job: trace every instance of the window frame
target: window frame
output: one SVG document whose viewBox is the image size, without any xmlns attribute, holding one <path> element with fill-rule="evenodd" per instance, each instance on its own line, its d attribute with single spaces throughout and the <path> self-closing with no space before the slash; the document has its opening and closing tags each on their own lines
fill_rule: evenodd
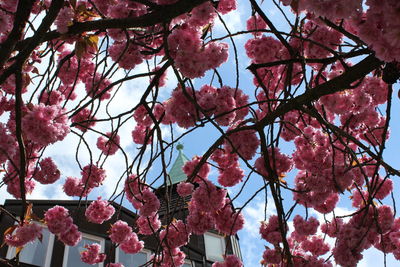
<svg viewBox="0 0 400 267">
<path fill-rule="evenodd" d="M 241 259 L 242 259 L 242 256 L 240 247 L 237 236 L 236 235 L 232 235 L 230 236 L 231 240 L 231 241 L 233 253 Z"/>
<path fill-rule="evenodd" d="M 45 260 L 44 265 L 43 267 L 50 267 L 53 253 L 54 243 L 55 239 L 55 235 L 49 231 L 47 226 L 45 224 L 35 221 L 31 222 L 34 223 L 35 223 L 44 229 L 48 229 L 47 230 L 49 233 L 49 243 L 46 250 Z M 16 247 L 10 246 L 8 246 L 6 257 L 8 259 L 15 257 L 16 251 Z M 34 264 L 29 262 L 25 262 L 21 261 L 22 263 L 26 263 L 31 265 L 38 266 Z"/>
<path fill-rule="evenodd" d="M 206 258 L 207 260 L 215 262 L 216 261 L 223 261 L 223 255 L 225 255 L 226 251 L 226 242 L 225 237 L 222 236 L 211 232 L 207 232 L 203 235 L 204 237 L 204 242 Z M 220 257 L 216 257 L 212 256 L 209 255 L 209 249 L 207 249 L 208 245 L 207 247 L 206 235 L 219 238 L 222 242 L 221 243 L 222 253 Z"/>
<path fill-rule="evenodd" d="M 101 237 L 94 235 L 82 232 L 82 239 L 85 238 L 90 239 L 94 241 L 98 241 L 101 247 L 101 253 L 104 253 L 105 245 L 105 239 Z M 67 267 L 68 261 L 68 255 L 70 246 L 65 245 L 64 247 L 63 260 L 62 267 Z M 102 267 L 104 266 L 104 262 L 98 263 L 97 267 Z M 97 265 L 92 265 L 95 266 Z"/>
<path fill-rule="evenodd" d="M 146 255 L 146 261 L 147 263 L 150 259 L 152 252 L 150 250 L 143 248 L 142 250 L 137 253 L 145 253 Z M 117 262 L 122 264 L 124 264 L 119 261 L 120 247 L 118 246 L 115 250 L 115 262 Z"/>
<path fill-rule="evenodd" d="M 185 258 L 185 260 L 184 264 L 187 264 L 191 266 L 191 267 L 195 267 L 195 265 L 194 261 L 193 261 L 189 259 Z"/>
</svg>

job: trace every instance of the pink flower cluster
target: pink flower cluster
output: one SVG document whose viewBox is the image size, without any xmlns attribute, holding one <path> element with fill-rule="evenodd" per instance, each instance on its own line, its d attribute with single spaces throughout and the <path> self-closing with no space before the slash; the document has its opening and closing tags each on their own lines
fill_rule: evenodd
<svg viewBox="0 0 400 267">
<path fill-rule="evenodd" d="M 359 210 L 359 212 L 351 218 L 349 222 L 340 226 L 337 236 L 336 246 L 333 249 L 333 255 L 337 263 L 346 266 L 357 266 L 357 264 L 362 258 L 362 251 L 369 248 L 372 245 L 386 252 L 393 252 L 394 256 L 399 255 L 399 247 L 395 245 L 399 244 L 397 237 L 399 236 L 399 225 L 395 223 L 392 209 L 388 206 L 383 205 L 377 208 L 372 206 L 370 206 L 366 209 Z"/>
<path fill-rule="evenodd" d="M 268 36 L 264 36 L 248 40 L 245 45 L 246 54 L 252 61 L 252 63 L 263 63 L 276 61 L 282 59 L 283 55 L 282 48 L 283 50 L 283 45 L 277 40 L 272 37 Z"/>
<path fill-rule="evenodd" d="M 0 164 L 1 164 L 7 161 L 7 160 L 15 155 L 17 149 L 17 145 L 16 141 L 8 131 L 6 126 L 2 123 L 0 123 L 0 146 L 2 149 L 0 152 Z M 1 102 L 0 105 L 2 104 Z"/>
<path fill-rule="evenodd" d="M 327 18 L 332 20 L 341 19 L 345 19 L 361 15 L 360 13 L 362 9 L 362 0 L 355 0 L 351 1 L 341 0 L 300 0 L 298 2 L 299 10 L 306 10 L 313 13 L 317 16 L 327 17 Z"/>
<path fill-rule="evenodd" d="M 124 69 L 128 70 L 132 69 L 137 65 L 143 62 L 143 57 L 140 52 L 139 47 L 131 42 L 125 42 L 127 41 L 123 42 L 115 42 L 109 47 L 108 51 L 112 60 L 118 63 L 119 66 Z"/>
<path fill-rule="evenodd" d="M 148 217 L 143 216 L 139 216 L 137 220 L 136 221 L 137 226 L 139 229 L 139 234 L 146 235 L 151 235 L 155 233 L 161 226 L 161 220 L 160 222 L 157 212 L 156 214 Z"/>
<path fill-rule="evenodd" d="M 96 146 L 106 155 L 113 155 L 118 151 L 120 143 L 120 137 L 118 134 L 110 132 L 107 132 L 106 134 L 107 138 L 103 136 L 100 136 L 97 140 Z"/>
<path fill-rule="evenodd" d="M 86 210 L 85 215 L 88 221 L 94 223 L 101 224 L 105 221 L 109 220 L 113 215 L 115 211 L 115 209 L 109 202 L 105 200 L 101 200 L 101 197 L 98 197 L 98 199 L 92 202 Z"/>
<path fill-rule="evenodd" d="M 78 244 L 82 238 L 82 234 L 78 231 L 78 227 L 74 224 L 73 225 L 73 220 L 66 208 L 57 205 L 50 209 L 45 212 L 44 219 L 50 232 L 58 236 L 59 240 L 66 245 L 70 246 L 74 246 Z"/>
<path fill-rule="evenodd" d="M 109 236 L 112 242 L 119 244 L 120 244 L 121 249 L 126 253 L 133 254 L 138 253 L 144 246 L 144 245 L 143 241 L 139 241 L 138 237 L 137 237 L 136 233 L 133 232 L 131 227 L 125 222 L 120 220 L 116 221 L 111 227 Z"/>
<path fill-rule="evenodd" d="M 32 141 L 41 146 L 46 146 L 55 142 L 63 140 L 70 131 L 68 118 L 65 114 L 65 110 L 61 106 L 57 105 L 46 105 L 42 104 L 34 105 L 22 119 L 22 124 L 24 133 L 28 139 Z"/>
<path fill-rule="evenodd" d="M 176 122 L 180 127 L 187 128 L 194 126 L 197 121 L 203 118 L 203 116 L 215 116 L 215 121 L 222 126 L 228 126 L 240 121 L 248 114 L 249 108 L 246 106 L 248 102 L 248 96 L 239 89 L 232 88 L 225 86 L 219 89 L 206 85 L 201 88 L 200 91 L 194 91 L 189 88 L 185 88 L 186 93 L 185 94 L 180 86 L 173 91 L 171 98 L 165 103 L 165 109 L 167 120 L 165 123 L 172 123 Z M 203 110 L 202 113 L 197 112 L 192 100 L 195 99 L 199 105 Z"/>
<path fill-rule="evenodd" d="M 144 245 L 144 243 L 143 241 L 139 241 L 137 234 L 133 232 L 133 233 L 130 234 L 125 241 L 121 243 L 120 247 L 123 252 L 130 254 L 135 254 L 139 252 L 143 249 Z"/>
<path fill-rule="evenodd" d="M 196 7 L 192 10 L 190 14 L 190 18 L 188 18 L 187 23 L 192 26 L 202 26 L 213 22 L 213 21 L 216 16 L 216 12 L 214 7 L 211 2 L 206 2 Z"/>
<path fill-rule="evenodd" d="M 195 169 L 198 165 L 200 162 L 202 158 L 198 156 L 194 156 L 191 160 L 185 163 L 185 164 L 182 168 L 183 172 L 189 177 L 192 175 Z M 204 163 L 195 175 L 193 181 L 194 182 L 198 182 L 203 181 L 208 179 L 208 176 L 210 171 L 210 167 L 208 163 Z"/>
<path fill-rule="evenodd" d="M 87 196 L 94 187 L 98 187 L 104 180 L 106 177 L 105 170 L 96 166 L 97 165 L 89 164 L 84 167 L 81 172 L 82 178 L 80 179 L 72 177 L 67 177 L 63 187 L 64 192 L 69 196 Z"/>
<path fill-rule="evenodd" d="M 207 212 L 214 212 L 220 209 L 225 205 L 224 200 L 226 196 L 227 192 L 225 189 L 221 189 L 216 187 L 212 182 L 207 180 L 201 182 L 199 187 L 193 192 L 191 202 L 196 203 L 196 207 L 202 211 Z"/>
<path fill-rule="evenodd" d="M 102 100 L 100 101 L 110 99 L 111 95 L 111 91 L 113 88 L 111 85 L 111 81 L 105 77 L 103 77 L 100 73 L 96 73 L 95 75 L 87 77 L 84 81 L 85 87 L 85 89 L 89 97 L 96 98 Z"/>
<path fill-rule="evenodd" d="M 400 32 L 399 28 L 400 24 L 398 20 L 400 3 L 396 1 L 389 1 L 369 0 L 365 2 L 369 8 L 363 15 L 355 19 L 352 26 L 355 27 L 360 38 L 364 41 L 375 51 L 378 58 L 387 62 L 396 61 L 400 61 L 400 48 L 398 38 Z"/>
<path fill-rule="evenodd" d="M 194 189 L 194 185 L 191 183 L 184 182 L 180 182 L 177 186 L 177 192 L 181 197 L 185 197 L 191 195 Z"/>
<path fill-rule="evenodd" d="M 56 19 L 55 24 L 57 27 L 57 31 L 61 33 L 62 34 L 64 34 L 68 32 L 68 26 L 72 25 L 72 23 L 75 13 L 74 15 L 74 10 L 70 7 L 64 7 L 59 13 Z"/>
<path fill-rule="evenodd" d="M 261 222 L 260 230 L 259 231 L 263 239 L 272 244 L 278 244 L 283 241 L 282 240 L 282 235 L 280 230 L 279 223 L 277 215 L 273 215 L 269 218 L 268 222 Z"/>
<path fill-rule="evenodd" d="M 314 217 L 311 217 L 307 219 L 309 220 L 304 220 L 302 216 L 298 215 L 296 215 L 293 220 L 295 229 L 296 232 L 301 235 L 314 235 L 317 231 L 319 225 L 319 221 Z"/>
<path fill-rule="evenodd" d="M 38 167 L 34 172 L 33 178 L 42 184 L 51 184 L 57 181 L 60 177 L 60 172 L 54 162 L 50 157 L 49 157 L 42 159 L 40 162 L 40 170 Z"/>
<path fill-rule="evenodd" d="M 87 245 L 84 247 L 88 250 L 83 251 L 81 254 L 81 258 L 82 262 L 93 265 L 94 264 L 102 262 L 106 259 L 106 254 L 102 253 L 100 253 L 101 249 L 101 246 L 98 244 L 90 244 L 92 245 Z"/>
<path fill-rule="evenodd" d="M 234 10 L 236 10 L 236 0 L 220 0 L 218 6 L 218 11 L 222 14 L 226 14 Z"/>
<path fill-rule="evenodd" d="M 240 167 L 238 154 L 233 153 L 229 148 L 225 150 L 219 149 L 215 150 L 210 158 L 218 164 L 219 170 L 218 182 L 223 186 L 228 187 L 233 186 L 237 184 L 243 180 L 244 174 L 243 170 Z M 251 146 L 251 140 L 250 142 L 249 146 Z"/>
<path fill-rule="evenodd" d="M 203 234 L 207 231 L 214 228 L 227 235 L 234 235 L 239 230 L 243 228 L 244 223 L 244 219 L 242 214 L 233 210 L 230 200 L 226 196 L 226 190 L 218 188 L 209 181 L 202 181 L 197 189 L 193 192 L 191 201 L 188 208 L 189 210 L 189 214 L 186 220 L 188 225 L 193 233 L 198 234 Z"/>
<path fill-rule="evenodd" d="M 243 131 L 238 131 L 228 136 L 227 140 L 225 140 L 224 145 L 225 148 L 227 153 L 237 152 L 239 155 L 246 160 L 251 160 L 254 156 L 260 144 L 260 142 L 254 130 L 245 130 Z"/>
<path fill-rule="evenodd" d="M 310 20 L 304 25 L 303 30 L 307 38 L 313 42 L 306 41 L 304 45 L 304 53 L 306 57 L 311 58 L 324 58 L 329 56 L 332 54 L 330 50 L 337 50 L 338 46 L 342 41 L 342 34 L 338 31 L 329 28 L 323 25 L 317 24 Z"/>
<path fill-rule="evenodd" d="M 125 188 L 124 188 L 127 199 L 134 207 L 134 208 L 139 210 L 140 217 L 141 216 L 149 217 L 155 215 L 160 207 L 160 202 L 157 197 L 151 189 L 146 185 L 141 182 L 135 175 L 131 175 L 126 179 L 125 184 Z"/>
<path fill-rule="evenodd" d="M 22 247 L 28 243 L 33 241 L 37 238 L 39 238 L 43 235 L 41 234 L 42 230 L 42 227 L 41 227 L 35 223 L 25 223 L 22 225 L 18 225 L 12 234 L 6 234 L 4 237 L 4 242 L 9 246 L 18 247 Z"/>
<path fill-rule="evenodd" d="M 230 200 L 226 198 L 224 207 L 216 212 L 214 216 L 215 220 L 215 228 L 220 232 L 226 235 L 234 235 L 240 230 L 243 228 L 245 221 L 243 216 L 242 213 L 234 211 Z"/>
<path fill-rule="evenodd" d="M 293 165 L 292 159 L 290 158 L 286 155 L 282 153 L 281 153 L 279 148 L 272 148 L 274 149 L 269 148 L 268 151 L 268 161 L 267 161 L 270 166 L 271 170 L 279 177 L 283 175 L 291 170 Z M 270 175 L 265 166 L 266 166 L 265 160 L 264 156 L 262 156 L 256 160 L 255 165 L 256 170 L 264 177 L 269 179 Z"/>
<path fill-rule="evenodd" d="M 250 31 L 256 31 L 252 33 L 254 34 L 252 35 L 259 36 L 263 33 L 259 32 L 259 31 L 267 28 L 267 25 L 263 19 L 257 14 L 253 16 L 252 16 L 248 19 L 246 23 L 247 25 L 247 30 Z"/>
<path fill-rule="evenodd" d="M 177 220 L 168 225 L 166 229 L 162 230 L 160 233 L 160 240 L 162 241 L 163 245 L 167 250 L 171 248 L 178 248 L 185 245 L 189 242 L 189 240 L 191 233 L 191 228 L 182 221 L 181 220 Z"/>
<path fill-rule="evenodd" d="M 173 248 L 171 249 L 165 249 L 163 250 L 161 255 L 154 255 L 152 256 L 153 266 L 156 267 L 165 267 L 178 266 L 182 266 L 185 262 L 185 258 L 186 256 L 184 252 L 183 252 L 178 248 Z"/>
<path fill-rule="evenodd" d="M 75 86 L 82 81 L 84 82 L 94 75 L 95 69 L 95 65 L 90 56 L 85 56 L 79 59 L 70 51 L 61 47 L 61 53 L 58 59 L 59 65 L 60 63 L 59 69 L 58 76 L 62 82 L 63 86 L 61 86 L 58 90 L 62 92 L 66 98 L 69 94 L 73 94 L 73 86 Z"/>
<path fill-rule="evenodd" d="M 212 267 L 242 267 L 244 266 L 241 260 L 235 255 L 226 255 L 228 256 L 224 256 L 224 261 L 222 262 L 217 262 L 213 263 Z"/>
<path fill-rule="evenodd" d="M 81 110 L 76 114 L 76 115 L 72 117 L 71 121 L 75 124 L 77 124 L 74 126 L 83 132 L 86 132 L 86 130 L 92 127 L 97 123 L 95 122 L 96 118 L 92 115 L 92 111 L 86 108 L 85 108 Z"/>
<path fill-rule="evenodd" d="M 228 45 L 225 43 L 212 42 L 204 46 L 200 43 L 202 42 L 201 37 L 202 33 L 200 28 L 195 28 L 188 24 L 184 24 L 173 30 L 171 34 L 168 37 L 168 44 L 171 56 L 173 57 L 175 64 L 182 74 L 189 78 L 196 78 L 204 76 L 204 75 L 207 70 L 216 68 L 228 60 Z"/>
</svg>

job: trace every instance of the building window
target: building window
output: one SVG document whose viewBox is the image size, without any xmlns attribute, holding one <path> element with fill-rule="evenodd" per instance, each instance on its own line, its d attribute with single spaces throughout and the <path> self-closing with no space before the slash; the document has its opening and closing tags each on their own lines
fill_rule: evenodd
<svg viewBox="0 0 400 267">
<path fill-rule="evenodd" d="M 225 253 L 225 241 L 224 237 L 221 236 L 216 234 L 209 233 L 205 233 L 204 236 L 206 254 L 207 260 L 214 261 L 221 261 L 223 260 L 223 256 Z"/>
<path fill-rule="evenodd" d="M 53 247 L 54 239 L 54 235 L 50 233 L 48 229 L 43 225 L 39 224 L 42 228 L 42 242 L 36 238 L 33 242 L 26 244 L 20 253 L 19 258 L 21 262 L 43 267 L 49 267 L 51 263 L 51 258 Z M 9 247 L 7 253 L 7 259 L 14 258 L 16 253 L 16 247 Z"/>
<path fill-rule="evenodd" d="M 185 263 L 181 266 L 184 267 L 193 267 L 196 265 L 194 263 L 188 260 L 185 260 Z"/>
<path fill-rule="evenodd" d="M 231 238 L 231 242 L 233 249 L 233 253 L 236 255 L 241 259 L 242 259 L 241 251 L 239 245 L 238 240 L 236 236 L 232 235 Z"/>
<path fill-rule="evenodd" d="M 87 249 L 84 246 L 89 245 L 96 243 L 100 245 L 101 245 L 101 252 L 104 252 L 104 239 L 103 239 L 99 237 L 83 233 L 82 235 L 82 239 L 77 245 L 72 247 L 70 246 L 65 246 L 63 262 L 63 267 L 103 267 L 103 263 L 101 263 L 94 265 L 90 265 L 82 262 L 80 258 L 81 252 L 82 252 Z"/>
<path fill-rule="evenodd" d="M 149 261 L 150 257 L 150 251 L 144 250 L 135 254 L 128 254 L 123 251 L 118 247 L 116 250 L 116 262 L 123 264 L 125 266 L 133 267 L 137 267 L 141 266 L 145 264 Z"/>
</svg>

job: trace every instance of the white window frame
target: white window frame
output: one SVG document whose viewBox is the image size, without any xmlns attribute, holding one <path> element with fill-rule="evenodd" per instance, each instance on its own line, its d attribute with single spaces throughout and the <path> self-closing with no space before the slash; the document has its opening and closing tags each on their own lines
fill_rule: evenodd
<svg viewBox="0 0 400 267">
<path fill-rule="evenodd" d="M 242 259 L 241 251 L 240 249 L 238 240 L 235 235 L 231 235 L 230 238 L 231 238 L 231 242 L 233 250 L 233 253 L 241 259 Z"/>
<path fill-rule="evenodd" d="M 145 253 L 146 255 L 146 262 L 148 262 L 150 260 L 152 252 L 150 250 L 146 249 L 143 249 L 137 253 Z M 115 262 L 116 262 L 120 263 L 119 258 L 120 250 L 120 246 L 118 246 L 115 251 Z"/>
<path fill-rule="evenodd" d="M 85 238 L 90 239 L 94 241 L 98 241 L 101 247 L 101 253 L 104 253 L 105 239 L 98 236 L 93 235 L 85 233 L 82 233 L 82 239 Z M 63 267 L 67 267 L 68 261 L 68 255 L 70 246 L 65 245 L 63 257 Z M 98 267 L 103 267 L 104 265 L 103 261 L 102 263 L 98 263 Z"/>
<path fill-rule="evenodd" d="M 196 267 L 195 266 L 194 262 L 188 259 L 185 259 L 185 260 L 184 264 L 188 264 L 192 267 Z"/>
<path fill-rule="evenodd" d="M 206 256 L 207 260 L 214 261 L 223 261 L 223 255 L 225 254 L 226 250 L 226 241 L 224 237 L 220 235 L 209 232 L 206 232 L 204 235 L 204 241 Z M 221 240 L 222 240 L 221 245 L 222 251 L 222 255 L 221 255 L 218 257 L 210 256 L 209 253 L 210 252 L 207 245 L 206 237 L 207 235 L 219 238 Z"/>
<path fill-rule="evenodd" d="M 55 236 L 49 230 L 49 243 L 46 250 L 45 261 L 45 263 L 43 267 L 50 267 L 53 252 L 54 242 Z M 6 256 L 7 259 L 11 259 L 11 258 L 15 257 L 16 251 L 16 247 L 10 246 L 8 246 L 8 248 Z M 39 222 L 34 221 L 33 223 L 35 223 L 41 227 L 48 230 L 47 226 L 46 225 Z M 27 262 L 25 263 L 30 264 L 34 265 L 32 263 Z"/>
</svg>

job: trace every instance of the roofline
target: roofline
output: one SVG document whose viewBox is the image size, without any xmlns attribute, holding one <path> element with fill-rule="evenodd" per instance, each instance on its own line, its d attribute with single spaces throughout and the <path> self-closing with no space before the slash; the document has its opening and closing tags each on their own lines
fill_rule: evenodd
<svg viewBox="0 0 400 267">
<path fill-rule="evenodd" d="M 71 206 L 77 206 L 81 201 L 81 203 L 92 202 L 96 200 L 56 200 L 34 199 L 30 199 L 26 201 L 35 205 L 33 206 L 44 205 L 50 205 Z M 125 207 L 113 201 L 109 201 L 109 203 L 118 209 L 120 208 L 122 212 L 123 212 L 134 218 L 138 216 L 137 214 Z M 3 205 L 1 206 L 5 207 L 8 205 L 21 205 L 21 200 L 11 199 L 6 199 Z"/>
</svg>

